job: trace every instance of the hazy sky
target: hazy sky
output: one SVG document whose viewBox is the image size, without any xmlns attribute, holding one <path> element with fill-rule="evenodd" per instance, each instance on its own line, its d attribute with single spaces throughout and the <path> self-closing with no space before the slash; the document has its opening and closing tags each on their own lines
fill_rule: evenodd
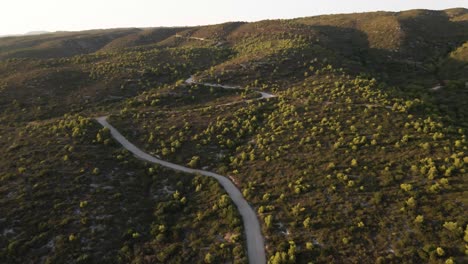
<svg viewBox="0 0 468 264">
<path fill-rule="evenodd" d="M 468 0 L 286 0 L 154 0 L 6 0 L 2 0 L 0 14 L 0 35 L 22 33 L 40 30 L 52 31 L 63 30 L 78 30 L 100 28 L 172 26 L 210 24 L 231 21 L 252 21 L 271 18 L 289 18 L 322 14 L 359 12 L 380 10 L 395 11 L 418 8 L 431 9 L 443 9 L 457 7 L 463 7 L 468 8 Z"/>
</svg>

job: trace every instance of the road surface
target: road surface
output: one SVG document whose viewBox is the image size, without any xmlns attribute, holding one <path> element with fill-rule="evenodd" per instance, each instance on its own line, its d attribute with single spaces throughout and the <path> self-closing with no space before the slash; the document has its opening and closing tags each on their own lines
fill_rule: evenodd
<svg viewBox="0 0 468 264">
<path fill-rule="evenodd" d="M 226 89 L 244 89 L 243 87 L 239 86 L 233 86 L 217 84 L 208 83 L 204 83 L 196 82 L 193 76 L 192 76 L 186 80 L 185 83 L 190 84 L 198 84 L 203 85 L 209 87 L 221 88 Z M 272 94 L 265 92 L 258 91 L 258 89 L 256 88 L 251 88 L 257 91 L 262 95 L 260 96 L 262 97 L 251 100 L 247 100 L 249 101 L 265 99 L 277 97 L 277 95 Z"/>
<path fill-rule="evenodd" d="M 212 172 L 201 170 L 188 168 L 183 166 L 162 160 L 154 157 L 146 153 L 127 140 L 120 132 L 107 122 L 107 117 L 103 116 L 96 119 L 102 126 L 108 128 L 111 134 L 121 145 L 140 159 L 182 172 L 194 174 L 198 174 L 214 178 L 221 184 L 238 209 L 243 221 L 247 244 L 247 247 L 249 262 L 253 264 L 266 264 L 266 259 L 264 241 L 261 231 L 261 227 L 255 211 L 244 198 L 238 188 L 226 177 Z"/>
</svg>

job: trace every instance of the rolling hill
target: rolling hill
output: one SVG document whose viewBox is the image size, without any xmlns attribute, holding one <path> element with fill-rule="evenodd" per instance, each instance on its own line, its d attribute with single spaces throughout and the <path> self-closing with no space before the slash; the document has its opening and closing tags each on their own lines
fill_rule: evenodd
<svg viewBox="0 0 468 264">
<path fill-rule="evenodd" d="M 273 263 L 465 263 L 468 251 L 467 137 L 468 123 L 468 9 L 422 10 L 345 14 L 250 22 L 234 22 L 197 27 L 137 28 L 63 32 L 0 38 L 0 173 L 0 263 L 247 263 L 251 257 L 243 216 L 216 179 L 173 170 L 135 157 L 115 140 L 108 128 L 103 128 L 94 118 L 104 116 L 125 138 L 147 154 L 164 161 L 225 176 L 237 187 L 260 221 L 267 261 Z"/>
</svg>

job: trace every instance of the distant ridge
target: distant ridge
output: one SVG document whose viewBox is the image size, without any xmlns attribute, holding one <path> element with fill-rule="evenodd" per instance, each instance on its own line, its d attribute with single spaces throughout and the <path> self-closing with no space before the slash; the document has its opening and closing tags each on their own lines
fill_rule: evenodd
<svg viewBox="0 0 468 264">
<path fill-rule="evenodd" d="M 14 34 L 0 35 L 0 38 L 7 37 L 15 37 L 28 36 L 32 36 L 46 34 L 51 33 L 53 32 L 45 31 L 32 31 L 22 34 Z"/>
<path fill-rule="evenodd" d="M 29 32 L 28 32 L 24 34 L 25 36 L 32 35 L 38 35 L 50 33 L 52 32 L 44 31 L 31 31 Z"/>
</svg>

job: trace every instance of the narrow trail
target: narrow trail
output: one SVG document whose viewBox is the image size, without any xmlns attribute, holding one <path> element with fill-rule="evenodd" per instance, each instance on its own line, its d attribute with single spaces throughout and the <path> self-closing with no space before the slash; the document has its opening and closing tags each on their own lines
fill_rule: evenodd
<svg viewBox="0 0 468 264">
<path fill-rule="evenodd" d="M 135 155 L 137 158 L 169 168 L 174 170 L 192 174 L 196 174 L 211 177 L 217 180 L 225 190 L 236 206 L 242 218 L 245 232 L 249 262 L 253 264 L 265 264 L 266 262 L 264 239 L 262 235 L 260 222 L 255 211 L 245 199 L 240 191 L 228 177 L 224 176 L 208 171 L 190 168 L 159 159 L 148 154 L 130 142 L 115 128 L 107 122 L 107 116 L 95 118 L 102 126 L 109 129 L 112 136 L 116 140 L 126 149 Z M 194 78 L 191 77 L 185 81 L 188 84 L 199 84 L 210 87 L 217 87 L 227 89 L 244 89 L 239 86 L 231 86 L 225 85 L 195 82 Z M 264 92 L 258 91 L 262 97 L 249 100 L 247 101 L 253 101 L 277 97 L 276 95 Z"/>
<path fill-rule="evenodd" d="M 175 37 L 178 38 L 188 39 L 201 41 L 205 42 L 209 42 L 216 43 L 216 46 L 219 46 L 223 44 L 225 42 L 219 41 L 218 41 L 210 39 L 198 37 L 186 36 L 181 35 L 177 34 L 176 33 Z"/>
<path fill-rule="evenodd" d="M 175 37 L 178 38 L 192 39 L 202 41 L 212 41 L 205 38 L 196 37 L 186 36 L 181 36 L 183 35 L 176 34 Z"/>
</svg>

